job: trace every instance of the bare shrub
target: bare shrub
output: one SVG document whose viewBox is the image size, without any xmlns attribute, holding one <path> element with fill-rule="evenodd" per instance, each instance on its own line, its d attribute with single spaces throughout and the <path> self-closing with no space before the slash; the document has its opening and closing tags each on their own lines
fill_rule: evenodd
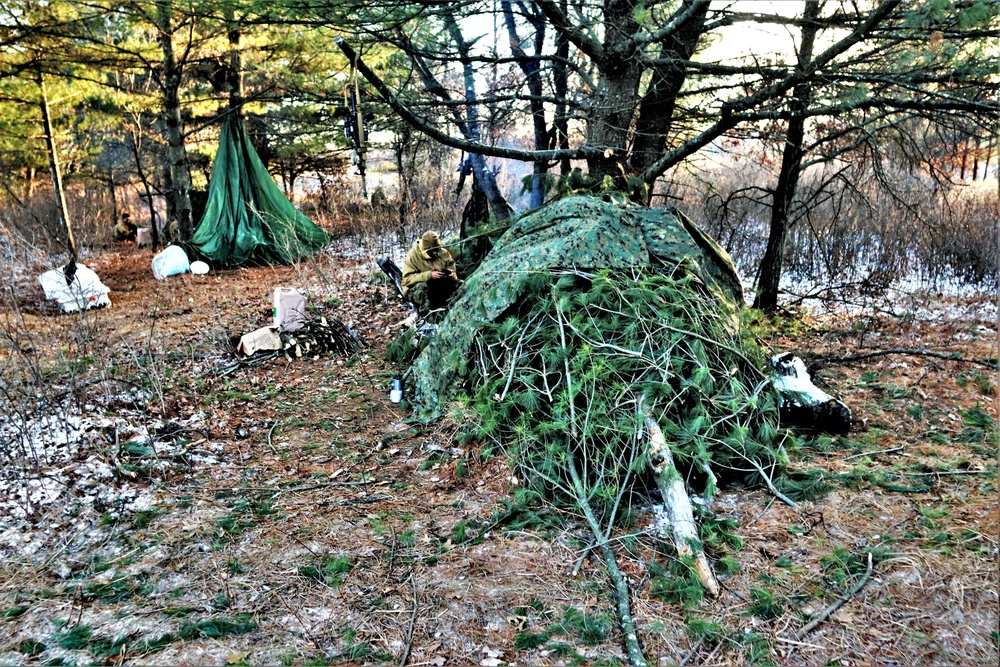
<svg viewBox="0 0 1000 667">
<path fill-rule="evenodd" d="M 109 188 L 95 182 L 79 180 L 67 186 L 65 191 L 72 232 L 78 248 L 109 246 L 114 241 L 115 211 L 116 207 Z M 5 227 L 14 231 L 32 245 L 51 253 L 65 252 L 68 247 L 65 231 L 60 225 L 55 202 L 50 188 L 43 187 L 34 192 L 31 197 L 23 201 L 8 199 L 0 202 L 0 213 Z"/>
<path fill-rule="evenodd" d="M 964 186 L 937 181 L 902 165 L 880 164 L 876 170 L 869 162 L 860 160 L 855 163 L 835 162 L 818 165 L 804 174 L 791 210 L 792 222 L 785 251 L 784 274 L 787 279 L 879 292 L 904 276 L 915 276 L 930 284 L 953 278 L 970 285 L 996 285 L 1000 248 L 997 225 L 998 213 L 995 194 L 977 186 Z M 717 239 L 733 257 L 742 275 L 756 282 L 758 265 L 766 242 L 770 219 L 771 189 L 777 178 L 775 162 L 750 155 L 732 155 L 710 164 L 704 162 L 677 175 L 657 193 L 669 204 L 677 205 Z"/>
<path fill-rule="evenodd" d="M 369 172 L 367 199 L 361 192 L 360 178 L 352 173 L 325 179 L 323 187 L 308 201 L 317 222 L 337 237 L 341 247 L 348 246 L 368 257 L 400 254 L 426 229 L 435 229 L 444 235 L 457 234 L 466 192 L 460 200 L 455 193 L 457 178 L 443 152 L 426 151 L 416 162 L 421 166 L 408 180 L 409 192 L 406 201 L 402 201 L 397 174 L 392 172 L 376 174 Z M 382 164 L 391 164 L 391 160 L 383 160 Z"/>
<path fill-rule="evenodd" d="M 744 155 L 731 155 L 709 164 L 687 165 L 684 172 L 676 175 L 666 185 L 660 194 L 666 204 L 676 206 L 716 239 L 732 256 L 742 276 L 754 276 L 766 242 L 770 211 L 769 195 L 762 185 L 773 179 L 769 169 L 758 161 Z"/>
<path fill-rule="evenodd" d="M 941 271 L 943 267 L 949 267 L 957 278 L 970 284 L 996 285 L 1000 279 L 1000 207 L 995 193 L 985 188 L 957 188 L 949 200 L 942 203 L 936 225 L 926 231 L 927 240 L 923 268 L 926 275 L 933 282 L 949 277 Z"/>
</svg>

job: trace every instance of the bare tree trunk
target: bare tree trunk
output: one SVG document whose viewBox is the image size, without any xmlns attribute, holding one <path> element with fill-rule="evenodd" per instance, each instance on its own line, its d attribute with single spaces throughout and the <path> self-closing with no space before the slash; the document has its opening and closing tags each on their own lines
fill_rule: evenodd
<svg viewBox="0 0 1000 667">
<path fill-rule="evenodd" d="M 160 239 L 154 198 L 148 175 L 141 159 L 141 115 L 136 113 L 136 129 L 129 131 L 131 142 L 130 147 L 136 167 L 136 172 L 143 187 L 141 197 L 145 200 L 149 213 L 149 219 L 152 251 L 157 251 L 160 245 Z"/>
<path fill-rule="evenodd" d="M 108 188 L 110 196 L 112 208 L 112 227 L 116 227 L 120 216 L 115 177 L 114 168 L 110 167 L 108 174 Z"/>
<path fill-rule="evenodd" d="M 542 52 L 545 35 L 545 21 L 541 14 L 524 14 L 534 30 L 534 57 L 529 56 L 521 45 L 522 41 L 518 35 L 510 0 L 501 0 L 501 6 L 508 34 L 511 50 L 526 78 L 526 82 L 531 96 L 529 102 L 532 120 L 534 137 L 534 149 L 539 151 L 548 149 L 548 131 L 542 99 L 543 89 L 539 56 Z M 533 173 L 529 204 L 530 208 L 538 208 L 543 204 L 545 192 L 543 175 L 548 171 L 548 160 L 536 158 L 533 162 Z"/>
<path fill-rule="evenodd" d="M 978 177 L 980 157 L 980 139 L 977 135 L 974 139 L 973 161 L 972 170 L 972 180 L 976 181 Z"/>
<path fill-rule="evenodd" d="M 405 231 L 408 221 L 409 194 L 410 190 L 409 184 L 410 178 L 406 172 L 405 158 L 407 148 L 411 146 L 412 130 L 407 124 L 401 124 L 395 135 L 393 146 L 395 155 L 398 178 L 399 200 L 398 206 L 399 238 L 405 242 Z"/>
<path fill-rule="evenodd" d="M 982 180 L 987 180 L 989 173 L 989 165 L 992 158 L 992 154 L 994 145 L 994 138 L 992 135 L 987 138 L 987 146 L 984 160 L 984 164 Z M 1000 173 L 998 173 L 998 182 L 1000 182 Z M 1000 172 L 999 168 L 997 172 Z"/>
<path fill-rule="evenodd" d="M 966 138 L 966 140 L 962 146 L 962 151 L 960 173 L 960 180 L 965 181 L 967 171 L 969 154 L 969 142 L 970 138 Z"/>
<path fill-rule="evenodd" d="M 558 31 L 556 38 L 556 57 L 553 63 L 553 84 L 557 100 L 554 111 L 554 118 L 550 146 L 548 147 L 563 150 L 569 151 L 569 120 L 567 110 L 567 105 L 569 85 L 568 80 L 569 47 L 570 43 L 568 36 L 565 31 Z M 571 160 L 567 157 L 562 157 L 560 161 L 560 174 L 567 177 L 571 172 Z M 560 0 L 560 11 L 565 15 L 568 7 L 567 0 Z"/>
<path fill-rule="evenodd" d="M 656 161 L 663 154 L 675 109 L 678 95 L 687 77 L 685 62 L 690 60 L 704 31 L 709 4 L 703 0 L 684 0 L 677 14 L 687 13 L 688 17 L 682 24 L 661 46 L 658 60 L 665 62 L 653 71 L 652 80 L 640 103 L 630 164 L 632 170 L 642 172 Z"/>
<path fill-rule="evenodd" d="M 177 223 L 177 240 L 186 241 L 191 237 L 193 230 L 189 166 L 184 141 L 179 94 L 181 84 L 182 66 L 176 56 L 174 45 L 175 27 L 173 23 L 173 9 L 172 0 L 157 0 L 158 12 L 157 16 L 163 68 L 161 85 L 164 121 L 168 146 L 165 170 L 165 183 L 167 187 L 168 209 L 168 218 Z"/>
<path fill-rule="evenodd" d="M 243 70 L 242 52 L 240 46 L 242 33 L 239 22 L 234 17 L 233 11 L 229 11 L 226 16 L 229 23 L 228 38 L 230 47 L 229 62 L 227 70 L 227 82 L 229 89 L 229 108 L 233 112 L 241 115 L 244 99 Z"/>
<path fill-rule="evenodd" d="M 24 200 L 25 204 L 30 204 L 30 201 L 33 196 L 36 183 L 37 170 L 33 167 L 29 167 L 26 171 L 25 178 L 26 182 L 24 196 Z"/>
<path fill-rule="evenodd" d="M 812 85 L 807 82 L 795 86 L 789 105 L 792 115 L 789 121 L 778 181 L 773 194 L 770 227 L 767 245 L 758 272 L 757 294 L 754 307 L 772 313 L 777 307 L 777 298 L 789 225 L 789 209 L 796 193 L 801 171 L 806 118 L 805 113 L 811 102 L 813 91 Z M 820 0 L 807 0 L 804 12 L 804 23 L 798 59 L 799 70 L 805 68 L 811 60 L 818 27 L 816 23 L 821 7 Z"/>
<path fill-rule="evenodd" d="M 77 250 L 70 222 L 63 184 L 57 149 L 55 142 L 54 133 L 43 75 L 39 69 L 36 80 L 40 90 L 41 99 L 40 104 L 44 129 L 44 135 L 49 159 L 51 175 L 59 223 L 65 232 L 67 240 L 67 246 L 71 256 L 71 262 L 75 264 L 77 257 Z"/>
<path fill-rule="evenodd" d="M 468 103 L 466 113 L 466 137 L 478 143 L 482 141 L 476 90 L 469 43 L 465 41 L 457 22 L 449 11 L 445 17 L 445 24 L 460 53 L 462 63 L 465 92 L 465 98 Z M 500 191 L 494 173 L 487 165 L 484 157 L 480 154 L 470 154 L 469 158 L 476 176 L 489 202 L 490 208 L 497 219 L 507 219 L 511 213 L 510 207 Z"/>
<path fill-rule="evenodd" d="M 586 146 L 604 151 L 600 156 L 587 158 L 589 175 L 599 181 L 608 176 L 619 189 L 624 189 L 626 152 L 640 81 L 644 68 L 633 37 L 640 30 L 633 13 L 638 2 L 634 0 L 604 0 L 605 25 L 616 27 L 605 34 L 601 56 L 597 62 L 600 73 L 600 79 L 595 90 L 588 120 L 586 135 Z"/>
</svg>

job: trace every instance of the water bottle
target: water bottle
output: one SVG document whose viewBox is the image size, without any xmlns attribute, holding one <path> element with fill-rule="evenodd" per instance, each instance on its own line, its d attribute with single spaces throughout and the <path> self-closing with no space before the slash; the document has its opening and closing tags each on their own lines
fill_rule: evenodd
<svg viewBox="0 0 1000 667">
<path fill-rule="evenodd" d="M 403 381 L 399 374 L 395 374 L 392 380 L 390 395 L 390 401 L 396 404 L 400 403 L 403 393 Z"/>
</svg>

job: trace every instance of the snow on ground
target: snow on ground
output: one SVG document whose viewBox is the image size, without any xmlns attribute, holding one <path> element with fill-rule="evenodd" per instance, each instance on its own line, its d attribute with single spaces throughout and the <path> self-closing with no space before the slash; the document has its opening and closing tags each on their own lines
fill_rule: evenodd
<svg viewBox="0 0 1000 667">
<path fill-rule="evenodd" d="M 148 511 L 157 503 L 146 478 L 163 477 L 171 468 L 199 463 L 216 464 L 221 446 L 203 442 L 194 447 L 189 439 L 162 436 L 162 432 L 178 433 L 197 428 L 207 419 L 205 413 L 197 413 L 183 420 L 174 420 L 169 428 L 160 420 L 150 419 L 138 410 L 111 412 L 93 404 L 79 406 L 68 400 L 45 414 L 28 417 L 12 412 L 0 417 L 0 440 L 6 460 L 0 475 L 0 554 L 31 557 L 55 539 L 86 543 L 103 539 L 98 523 L 118 520 L 125 515 Z"/>
</svg>

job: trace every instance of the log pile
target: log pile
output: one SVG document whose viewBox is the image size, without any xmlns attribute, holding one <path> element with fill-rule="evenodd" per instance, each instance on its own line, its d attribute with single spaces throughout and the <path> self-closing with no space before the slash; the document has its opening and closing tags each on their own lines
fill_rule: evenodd
<svg viewBox="0 0 1000 667">
<path fill-rule="evenodd" d="M 305 319 L 302 327 L 292 332 L 284 332 L 280 334 L 283 348 L 280 352 L 288 359 L 310 357 L 314 359 L 334 354 L 349 355 L 364 348 L 363 342 L 342 322 L 335 318 L 322 317 L 318 320 L 312 319 Z"/>
</svg>

